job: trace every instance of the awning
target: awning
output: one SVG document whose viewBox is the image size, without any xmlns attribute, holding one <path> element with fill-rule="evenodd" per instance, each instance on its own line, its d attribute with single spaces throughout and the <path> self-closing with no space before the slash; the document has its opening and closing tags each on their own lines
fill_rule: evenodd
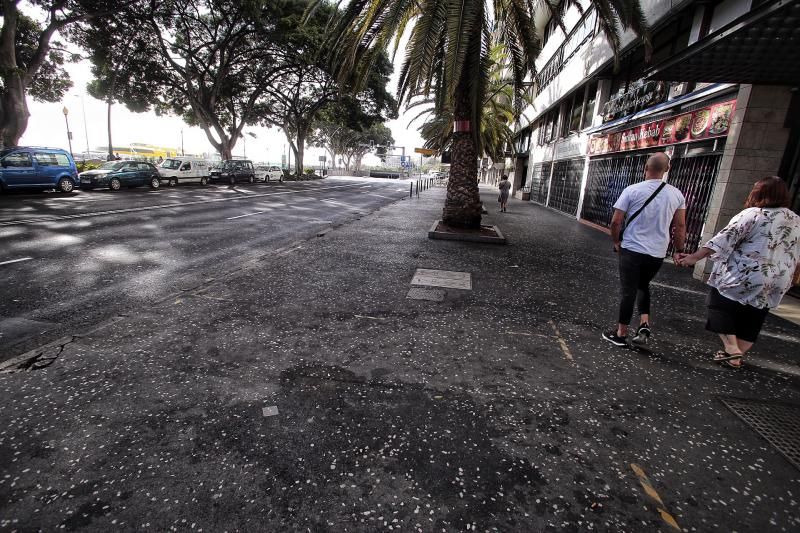
<svg viewBox="0 0 800 533">
<path fill-rule="evenodd" d="M 624 126 L 632 122 L 646 117 L 651 116 L 678 106 L 685 105 L 723 92 L 733 87 L 733 84 L 725 84 L 717 83 L 704 88 L 661 103 L 642 110 L 631 115 L 610 121 L 606 123 L 583 130 L 582 133 L 589 134 L 607 130 L 612 128 Z"/>
<path fill-rule="evenodd" d="M 745 83 L 767 85 L 800 85 L 800 0 L 768 0 L 733 22 L 693 44 L 681 52 L 649 70 L 646 74 L 647 79 L 680 81 Z"/>
</svg>

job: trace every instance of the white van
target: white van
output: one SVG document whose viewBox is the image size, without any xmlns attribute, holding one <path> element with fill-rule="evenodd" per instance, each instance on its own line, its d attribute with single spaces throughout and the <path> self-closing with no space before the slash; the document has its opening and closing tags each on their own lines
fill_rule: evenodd
<svg viewBox="0 0 800 533">
<path fill-rule="evenodd" d="M 165 182 L 172 187 L 180 183 L 199 183 L 205 186 L 209 180 L 211 172 L 209 163 L 203 159 L 187 156 L 177 156 L 165 159 L 158 167 L 162 183 Z"/>
</svg>

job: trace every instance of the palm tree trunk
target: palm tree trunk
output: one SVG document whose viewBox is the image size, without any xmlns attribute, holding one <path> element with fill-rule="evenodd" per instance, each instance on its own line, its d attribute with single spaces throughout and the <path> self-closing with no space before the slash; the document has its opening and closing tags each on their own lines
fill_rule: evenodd
<svg viewBox="0 0 800 533">
<path fill-rule="evenodd" d="M 451 165 L 444 208 L 442 214 L 442 222 L 449 226 L 475 229 L 480 227 L 482 208 L 478 187 L 478 159 L 472 129 L 479 126 L 470 124 L 470 115 L 469 102 L 467 97 L 466 84 L 462 81 L 459 88 L 460 98 L 456 98 L 454 113 L 455 124 L 452 144 Z"/>
</svg>

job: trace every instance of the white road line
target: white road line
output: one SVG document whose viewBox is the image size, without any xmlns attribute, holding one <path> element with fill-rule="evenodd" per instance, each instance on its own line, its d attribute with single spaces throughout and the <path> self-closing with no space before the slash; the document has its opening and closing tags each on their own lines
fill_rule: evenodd
<svg viewBox="0 0 800 533">
<path fill-rule="evenodd" d="M 87 213 L 78 213 L 70 215 L 52 216 L 33 219 L 27 219 L 4 221 L 0 222 L 0 227 L 5 226 L 40 223 L 62 220 L 75 219 L 126 213 L 164 209 L 173 209 L 188 206 L 256 198 L 269 196 L 282 195 L 298 192 L 316 193 L 332 189 L 349 188 L 357 187 L 359 185 L 344 185 L 328 187 L 317 187 L 306 189 L 289 189 L 285 191 L 221 198 L 216 198 L 182 203 L 162 204 L 155 205 Z"/>
<path fill-rule="evenodd" d="M 681 292 L 700 295 L 706 295 L 706 292 L 689 289 L 688 288 L 678 287 L 659 282 L 651 282 L 651 286 L 652 285 L 669 289 Z"/>
<path fill-rule="evenodd" d="M 394 200 L 395 198 L 382 195 L 374 193 L 369 193 L 370 196 L 375 196 L 386 199 Z"/>
<path fill-rule="evenodd" d="M 30 257 L 22 257 L 24 258 L 19 258 L 17 259 L 0 262 L 0 266 L 5 265 L 31 260 L 34 258 Z"/>
<path fill-rule="evenodd" d="M 266 213 L 272 211 L 270 210 L 268 211 L 264 211 L 252 213 L 231 217 L 226 218 L 226 220 L 232 220 L 247 217 Z"/>
<path fill-rule="evenodd" d="M 365 185 L 365 186 L 360 187 L 362 188 L 370 188 L 373 186 L 369 185 Z"/>
</svg>

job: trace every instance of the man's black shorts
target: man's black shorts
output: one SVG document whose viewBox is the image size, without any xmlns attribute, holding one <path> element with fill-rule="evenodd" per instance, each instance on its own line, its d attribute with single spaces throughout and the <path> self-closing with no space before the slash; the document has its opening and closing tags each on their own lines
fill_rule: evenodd
<svg viewBox="0 0 800 533">
<path fill-rule="evenodd" d="M 706 329 L 719 334 L 734 335 L 738 338 L 750 342 L 755 342 L 770 309 L 766 308 L 762 309 L 740 303 L 725 297 L 718 292 L 716 288 L 712 288 L 708 298 L 708 311 Z"/>
</svg>

